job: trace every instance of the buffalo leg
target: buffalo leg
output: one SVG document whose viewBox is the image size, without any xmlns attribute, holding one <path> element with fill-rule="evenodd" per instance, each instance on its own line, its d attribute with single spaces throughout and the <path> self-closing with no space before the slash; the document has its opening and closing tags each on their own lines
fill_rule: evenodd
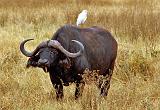
<svg viewBox="0 0 160 110">
<path fill-rule="evenodd" d="M 109 88 L 110 88 L 110 82 L 112 74 L 113 71 L 109 69 L 108 71 L 107 69 L 107 74 L 105 75 L 100 75 L 98 83 L 98 88 L 99 86 L 101 96 L 107 96 Z"/>
<path fill-rule="evenodd" d="M 63 88 L 62 81 L 57 77 L 53 77 L 53 74 L 50 74 L 50 78 L 53 86 L 55 88 L 56 94 L 56 99 L 59 100 L 57 99 L 62 99 L 64 96 L 63 92 Z"/>
<path fill-rule="evenodd" d="M 63 85 L 61 84 L 55 84 L 55 87 L 54 85 L 56 92 L 56 97 L 57 101 L 58 99 L 62 99 L 64 97 L 63 90 Z"/>
<path fill-rule="evenodd" d="M 83 92 L 83 91 L 85 84 L 85 83 L 80 75 L 79 77 L 78 75 L 78 81 L 77 79 L 76 86 L 75 95 L 75 99 L 78 99 L 80 95 L 81 97 Z"/>
<path fill-rule="evenodd" d="M 99 85 L 98 85 L 100 89 L 100 92 L 101 96 L 107 96 L 108 94 L 109 89 L 110 87 L 110 83 L 114 68 L 115 60 L 116 59 L 114 59 L 111 64 L 109 69 L 106 70 L 105 74 L 101 75 L 99 83 Z"/>
</svg>

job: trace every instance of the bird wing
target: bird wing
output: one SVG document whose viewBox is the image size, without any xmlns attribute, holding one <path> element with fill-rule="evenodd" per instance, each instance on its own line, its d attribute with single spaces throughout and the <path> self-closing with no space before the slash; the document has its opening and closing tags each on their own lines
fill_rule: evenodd
<svg viewBox="0 0 160 110">
<path fill-rule="evenodd" d="M 87 18 L 87 17 L 86 15 L 82 21 L 83 24 L 86 20 Z"/>
<path fill-rule="evenodd" d="M 77 26 L 80 24 L 81 24 L 82 18 L 83 16 L 81 12 L 78 16 L 77 20 L 77 24 L 76 22 Z"/>
<path fill-rule="evenodd" d="M 77 26 L 80 24 L 84 23 L 86 21 L 87 17 L 86 13 L 83 13 L 83 12 L 79 14 L 77 19 L 77 23 L 76 21 Z"/>
</svg>

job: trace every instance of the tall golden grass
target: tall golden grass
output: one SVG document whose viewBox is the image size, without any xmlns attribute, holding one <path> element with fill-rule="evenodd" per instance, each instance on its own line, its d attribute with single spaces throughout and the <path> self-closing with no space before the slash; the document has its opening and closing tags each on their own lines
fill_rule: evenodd
<svg viewBox="0 0 160 110">
<path fill-rule="evenodd" d="M 4 110 L 23 109 L 65 110 L 129 110 L 159 110 L 160 108 L 160 57 L 160 16 L 160 4 L 159 0 L 114 0 L 46 0 L 0 0 L 0 109 Z M 50 81 L 49 76 L 40 69 L 36 68 L 26 69 L 25 66 L 27 58 L 22 55 L 19 50 L 19 43 L 26 38 L 35 38 L 35 42 L 29 43 L 27 48 L 31 50 L 34 49 L 37 44 L 46 39 L 50 39 L 53 33 L 61 26 L 65 24 L 75 24 L 77 15 L 84 9 L 87 9 L 89 13 L 87 21 L 82 27 L 89 27 L 95 25 L 108 29 L 114 36 L 119 44 L 118 55 L 113 76 L 112 78 L 111 85 L 107 99 L 104 99 L 99 96 L 99 92 L 94 83 L 85 86 L 85 89 L 82 97 L 78 100 L 74 100 L 75 85 L 74 84 L 69 87 L 64 87 L 64 92 L 65 98 L 61 101 L 56 101 L 55 97 L 55 93 Z"/>
</svg>

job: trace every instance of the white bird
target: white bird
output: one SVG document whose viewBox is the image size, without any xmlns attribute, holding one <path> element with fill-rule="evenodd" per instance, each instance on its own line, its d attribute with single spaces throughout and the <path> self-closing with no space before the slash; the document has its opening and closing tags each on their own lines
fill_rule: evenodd
<svg viewBox="0 0 160 110">
<path fill-rule="evenodd" d="M 82 24 L 86 21 L 87 17 L 88 10 L 87 12 L 87 10 L 83 10 L 78 16 L 76 24 L 78 27 L 81 23 Z"/>
</svg>

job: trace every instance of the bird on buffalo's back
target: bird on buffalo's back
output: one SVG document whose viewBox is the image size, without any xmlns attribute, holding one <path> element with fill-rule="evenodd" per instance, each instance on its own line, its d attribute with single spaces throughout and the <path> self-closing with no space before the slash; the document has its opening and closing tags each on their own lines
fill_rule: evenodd
<svg viewBox="0 0 160 110">
<path fill-rule="evenodd" d="M 83 10 L 78 16 L 76 24 L 78 27 L 80 24 L 84 24 L 85 20 L 86 22 L 87 16 L 88 11 L 87 10 Z"/>
</svg>

